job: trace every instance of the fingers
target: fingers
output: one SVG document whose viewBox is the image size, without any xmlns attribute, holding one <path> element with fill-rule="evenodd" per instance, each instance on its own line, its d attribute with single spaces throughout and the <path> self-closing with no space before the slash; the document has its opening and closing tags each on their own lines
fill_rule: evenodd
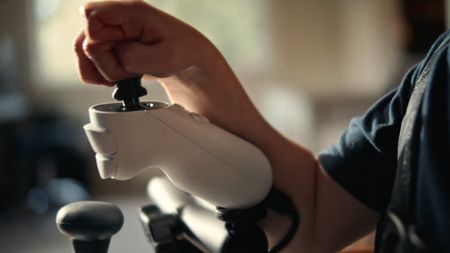
<svg viewBox="0 0 450 253">
<path fill-rule="evenodd" d="M 94 64 L 99 73 L 107 80 L 110 82 L 113 82 L 132 77 L 137 75 L 134 73 L 132 73 L 126 70 L 115 54 L 114 47 L 116 43 L 112 42 L 108 43 L 95 43 L 89 40 L 90 39 L 85 39 L 83 45 L 83 49 L 85 53 Z"/>
<path fill-rule="evenodd" d="M 89 38 L 93 41 L 100 43 L 107 41 L 116 41 L 125 39 L 125 35 L 124 31 L 119 24 L 114 26 L 105 24 L 99 17 L 92 17 L 88 19 L 87 26 L 87 30 L 86 30 Z"/>
<path fill-rule="evenodd" d="M 146 3 L 142 1 L 103 1 L 101 2 L 92 2 L 88 3 L 80 9 L 81 14 L 86 18 L 86 33 L 82 42 L 78 41 L 77 48 L 78 54 L 87 57 L 90 63 L 89 67 L 80 68 L 83 72 L 83 74 L 95 68 L 96 72 L 95 76 L 91 73 L 80 76 L 92 79 L 96 76 L 95 80 L 98 81 L 98 75 L 101 75 L 107 82 L 111 83 L 122 79 L 129 78 L 137 74 L 126 70 L 115 54 L 115 45 L 121 41 L 138 40 L 142 38 L 141 34 L 145 34 L 146 37 L 151 36 L 158 38 L 157 33 L 153 31 L 149 32 L 144 27 L 146 23 L 144 17 L 150 16 L 146 13 L 143 13 Z M 82 60 L 86 61 L 86 58 L 78 57 Z M 149 41 L 154 41 L 152 37 Z"/>
<path fill-rule="evenodd" d="M 79 35 L 76 38 L 74 42 L 74 50 L 76 54 L 77 58 L 77 62 L 79 75 L 81 80 L 86 83 L 97 84 L 101 84 L 109 86 L 113 86 L 113 83 L 105 79 L 97 69 L 95 65 L 86 55 L 83 49 L 83 44 L 86 38 L 84 31 L 81 31 Z"/>
<path fill-rule="evenodd" d="M 142 13 L 147 5 L 142 1 L 105 1 L 101 2 L 91 2 L 80 8 L 80 11 L 87 21 L 87 36 L 93 41 L 98 43 L 123 40 L 129 40 L 138 38 L 143 30 L 144 23 L 144 18 L 149 16 Z"/>
<path fill-rule="evenodd" d="M 148 74 L 158 77 L 168 77 L 189 66 L 187 59 L 192 59 L 193 52 L 186 52 L 181 47 L 185 46 L 185 42 L 179 43 L 171 42 L 168 32 L 179 35 L 178 29 L 185 29 L 181 22 L 165 14 L 142 1 L 132 0 L 128 1 L 112 1 L 92 2 L 87 4 L 80 10 L 87 20 L 85 32 L 78 37 L 75 44 L 75 50 L 78 56 L 80 75 L 83 81 L 91 83 L 99 83 L 110 85 L 116 81 L 142 74 Z M 184 51 L 187 55 L 180 53 Z"/>
<path fill-rule="evenodd" d="M 175 47 L 167 41 L 162 41 L 153 45 L 149 45 L 138 42 L 125 42 L 117 44 L 115 48 L 115 52 L 118 59 L 127 71 L 137 73 L 149 74 L 153 76 L 162 78 L 170 76 L 187 67 L 190 64 L 182 61 L 186 59 L 175 53 Z"/>
</svg>

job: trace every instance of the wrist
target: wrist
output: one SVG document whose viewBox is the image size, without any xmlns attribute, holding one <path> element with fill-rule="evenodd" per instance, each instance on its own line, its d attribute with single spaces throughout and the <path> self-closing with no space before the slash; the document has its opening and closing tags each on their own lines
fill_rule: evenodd
<svg viewBox="0 0 450 253">
<path fill-rule="evenodd" d="M 252 103 L 233 71 L 219 51 L 208 40 L 204 39 L 199 41 L 198 48 L 202 49 L 197 51 L 193 64 L 170 77 L 158 79 L 165 88 L 172 102 L 181 104 L 187 109 L 198 113 L 209 118 L 215 124 L 242 137 L 248 139 L 245 128 L 250 128 L 255 126 L 260 127 L 264 121 L 262 117 Z"/>
</svg>

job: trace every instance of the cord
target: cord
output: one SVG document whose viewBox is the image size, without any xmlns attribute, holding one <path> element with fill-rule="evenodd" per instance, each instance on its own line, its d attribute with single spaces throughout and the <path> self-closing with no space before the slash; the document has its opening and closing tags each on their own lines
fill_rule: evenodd
<svg viewBox="0 0 450 253">
<path fill-rule="evenodd" d="M 272 248 L 267 252 L 272 253 L 278 253 L 288 245 L 293 238 L 299 227 L 300 223 L 300 216 L 297 209 L 293 203 L 292 199 L 286 194 L 276 188 L 273 187 L 270 192 L 266 200 L 267 206 L 275 211 L 281 215 L 285 216 L 289 216 L 291 220 L 291 225 L 289 229 L 283 238 Z"/>
<path fill-rule="evenodd" d="M 300 219 L 299 215 L 297 211 L 295 211 L 288 214 L 290 216 L 291 220 L 291 225 L 289 229 L 283 239 L 282 239 L 272 248 L 267 252 L 272 253 L 277 253 L 281 251 L 282 249 L 286 247 L 293 238 L 295 234 L 298 229 L 300 221 Z"/>
</svg>

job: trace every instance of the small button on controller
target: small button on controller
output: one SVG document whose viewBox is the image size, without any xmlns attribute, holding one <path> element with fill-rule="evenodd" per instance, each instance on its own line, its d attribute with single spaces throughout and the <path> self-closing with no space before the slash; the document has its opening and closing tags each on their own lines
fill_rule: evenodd
<svg viewBox="0 0 450 253">
<path fill-rule="evenodd" d="M 183 110 L 185 110 L 185 109 L 182 105 L 175 103 L 174 102 L 173 106 Z"/>
<path fill-rule="evenodd" d="M 196 113 L 190 112 L 192 113 L 190 113 L 192 117 L 196 122 L 203 123 L 208 123 L 209 121 L 209 119 L 200 115 Z"/>
<path fill-rule="evenodd" d="M 203 121 L 203 120 L 200 115 L 199 115 L 196 113 L 192 113 L 194 112 L 190 113 L 193 119 L 197 122 L 198 122 L 202 123 Z"/>
</svg>

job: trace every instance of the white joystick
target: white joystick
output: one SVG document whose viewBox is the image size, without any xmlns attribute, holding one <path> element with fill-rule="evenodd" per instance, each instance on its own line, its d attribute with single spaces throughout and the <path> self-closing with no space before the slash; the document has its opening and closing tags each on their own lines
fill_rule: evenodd
<svg viewBox="0 0 450 253">
<path fill-rule="evenodd" d="M 257 147 L 237 136 L 211 123 L 203 116 L 187 111 L 180 105 L 171 105 L 163 102 L 153 101 L 140 102 L 139 97 L 142 93 L 132 93 L 133 98 L 121 97 L 124 103 L 112 103 L 95 105 L 89 109 L 90 123 L 83 127 L 96 154 L 96 159 L 101 178 L 111 178 L 119 180 L 127 180 L 150 168 L 160 168 L 176 186 L 182 190 L 204 199 L 214 205 L 219 207 L 240 209 L 254 206 L 263 200 L 270 190 L 272 183 L 272 174 L 270 164 L 267 158 Z M 140 86 L 137 78 L 127 85 Z"/>
</svg>

